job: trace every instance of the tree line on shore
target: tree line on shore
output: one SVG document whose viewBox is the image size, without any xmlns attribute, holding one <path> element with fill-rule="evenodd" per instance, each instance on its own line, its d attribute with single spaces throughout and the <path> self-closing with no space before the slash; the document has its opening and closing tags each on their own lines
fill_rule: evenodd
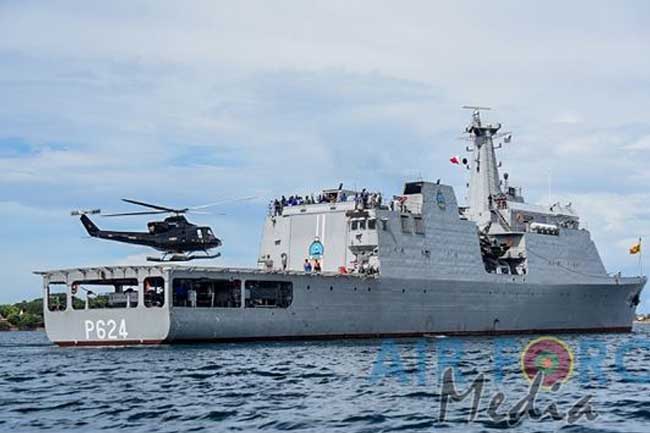
<svg viewBox="0 0 650 433">
<path fill-rule="evenodd" d="M 44 326 L 43 315 L 43 300 L 40 298 L 29 301 L 23 301 L 13 304 L 8 304 L 0 305 L 0 331 L 19 330 L 33 330 Z"/>
</svg>

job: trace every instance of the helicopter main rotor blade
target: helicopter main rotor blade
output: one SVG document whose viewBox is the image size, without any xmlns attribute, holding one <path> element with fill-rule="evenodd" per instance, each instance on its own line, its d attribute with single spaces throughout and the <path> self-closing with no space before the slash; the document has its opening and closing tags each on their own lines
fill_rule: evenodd
<svg viewBox="0 0 650 433">
<path fill-rule="evenodd" d="M 122 201 L 133 204 L 158 210 L 167 212 L 176 213 L 182 213 L 188 210 L 189 209 L 175 209 L 158 205 L 143 202 L 129 199 L 124 199 L 123 197 Z"/>
<path fill-rule="evenodd" d="M 170 212 L 163 210 L 160 211 L 151 211 L 133 212 L 121 213 L 105 214 L 101 216 L 104 217 L 114 217 L 129 216 L 146 215 L 150 215 L 165 214 Z"/>
<path fill-rule="evenodd" d="M 246 201 L 251 200 L 257 198 L 256 196 L 251 196 L 247 197 L 232 199 L 223 200 L 216 202 L 211 203 L 198 206 L 191 207 L 187 210 L 193 211 L 191 210 L 198 210 L 229 203 L 233 202 Z"/>
<path fill-rule="evenodd" d="M 188 213 L 195 215 L 206 215 L 219 216 L 223 216 L 227 215 L 226 213 L 222 213 L 222 212 L 217 213 L 205 211 L 189 210 Z"/>
</svg>

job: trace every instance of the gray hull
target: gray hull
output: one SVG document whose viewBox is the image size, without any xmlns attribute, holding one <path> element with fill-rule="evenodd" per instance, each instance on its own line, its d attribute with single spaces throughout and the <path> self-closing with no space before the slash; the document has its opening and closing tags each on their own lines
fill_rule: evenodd
<svg viewBox="0 0 650 433">
<path fill-rule="evenodd" d="M 411 336 L 428 334 L 469 335 L 531 333 L 594 332 L 625 332 L 631 329 L 635 310 L 632 300 L 642 286 L 642 281 L 627 281 L 618 285 L 559 285 L 551 286 L 510 283 L 489 285 L 475 282 L 440 281 L 369 280 L 313 278 L 306 278 L 304 284 L 310 284 L 310 291 L 296 291 L 294 304 L 286 310 L 264 309 L 230 309 L 172 308 L 168 341 L 187 340 L 230 340 L 399 336 Z"/>
<path fill-rule="evenodd" d="M 159 275 L 165 279 L 166 301 L 162 307 L 147 307 L 140 301 L 137 307 L 125 308 L 45 310 L 46 332 L 52 341 L 61 345 L 102 345 L 168 343 L 187 341 L 231 341 L 277 339 L 353 338 L 385 336 L 413 336 L 429 334 L 460 335 L 581 332 L 625 332 L 631 329 L 635 313 L 635 300 L 645 283 L 645 278 L 624 278 L 608 283 L 572 284 L 538 284 L 521 282 L 511 276 L 502 276 L 501 282 L 367 278 L 352 276 L 293 273 L 270 273 L 254 270 L 135 267 L 112 269 L 112 273 L 137 278 L 142 286 L 144 279 L 152 275 Z M 170 280 L 188 277 L 241 281 L 242 288 L 247 280 L 288 281 L 293 282 L 293 299 L 287 308 L 251 308 L 243 303 L 234 308 L 187 306 L 174 306 Z M 106 273 L 105 269 L 82 270 L 88 279 L 95 273 Z M 80 278 L 76 269 L 65 274 L 71 282 Z M 54 274 L 45 279 L 60 280 L 63 276 Z"/>
</svg>

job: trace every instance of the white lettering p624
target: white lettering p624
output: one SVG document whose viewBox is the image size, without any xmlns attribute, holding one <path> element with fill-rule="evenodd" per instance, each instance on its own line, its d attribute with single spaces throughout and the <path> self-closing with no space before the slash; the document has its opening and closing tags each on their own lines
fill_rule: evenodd
<svg viewBox="0 0 650 433">
<path fill-rule="evenodd" d="M 128 335 L 125 319 L 120 319 L 119 326 L 116 320 L 110 319 L 105 321 L 100 319 L 95 321 L 89 320 L 84 321 L 85 336 L 87 340 L 97 339 L 102 340 L 111 340 L 126 339 Z"/>
</svg>

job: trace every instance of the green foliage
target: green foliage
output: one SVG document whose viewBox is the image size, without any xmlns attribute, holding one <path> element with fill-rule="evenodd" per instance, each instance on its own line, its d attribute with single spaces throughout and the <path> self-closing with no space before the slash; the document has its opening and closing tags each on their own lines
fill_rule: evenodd
<svg viewBox="0 0 650 433">
<path fill-rule="evenodd" d="M 0 315 L 2 315 L 2 317 L 7 318 L 13 315 L 17 315 L 21 312 L 20 311 L 15 305 L 0 305 Z"/>
<path fill-rule="evenodd" d="M 6 319 L 8 323 L 0 323 L 0 331 L 4 330 L 8 330 L 13 327 L 23 330 L 35 329 L 35 328 L 43 326 L 43 300 L 39 298 L 29 301 L 24 301 L 11 305 L 0 305 L 0 315 Z"/>
<path fill-rule="evenodd" d="M 85 307 L 85 301 L 80 299 L 76 297 L 75 297 L 71 300 L 73 301 L 72 304 L 74 309 L 84 309 Z"/>
</svg>

